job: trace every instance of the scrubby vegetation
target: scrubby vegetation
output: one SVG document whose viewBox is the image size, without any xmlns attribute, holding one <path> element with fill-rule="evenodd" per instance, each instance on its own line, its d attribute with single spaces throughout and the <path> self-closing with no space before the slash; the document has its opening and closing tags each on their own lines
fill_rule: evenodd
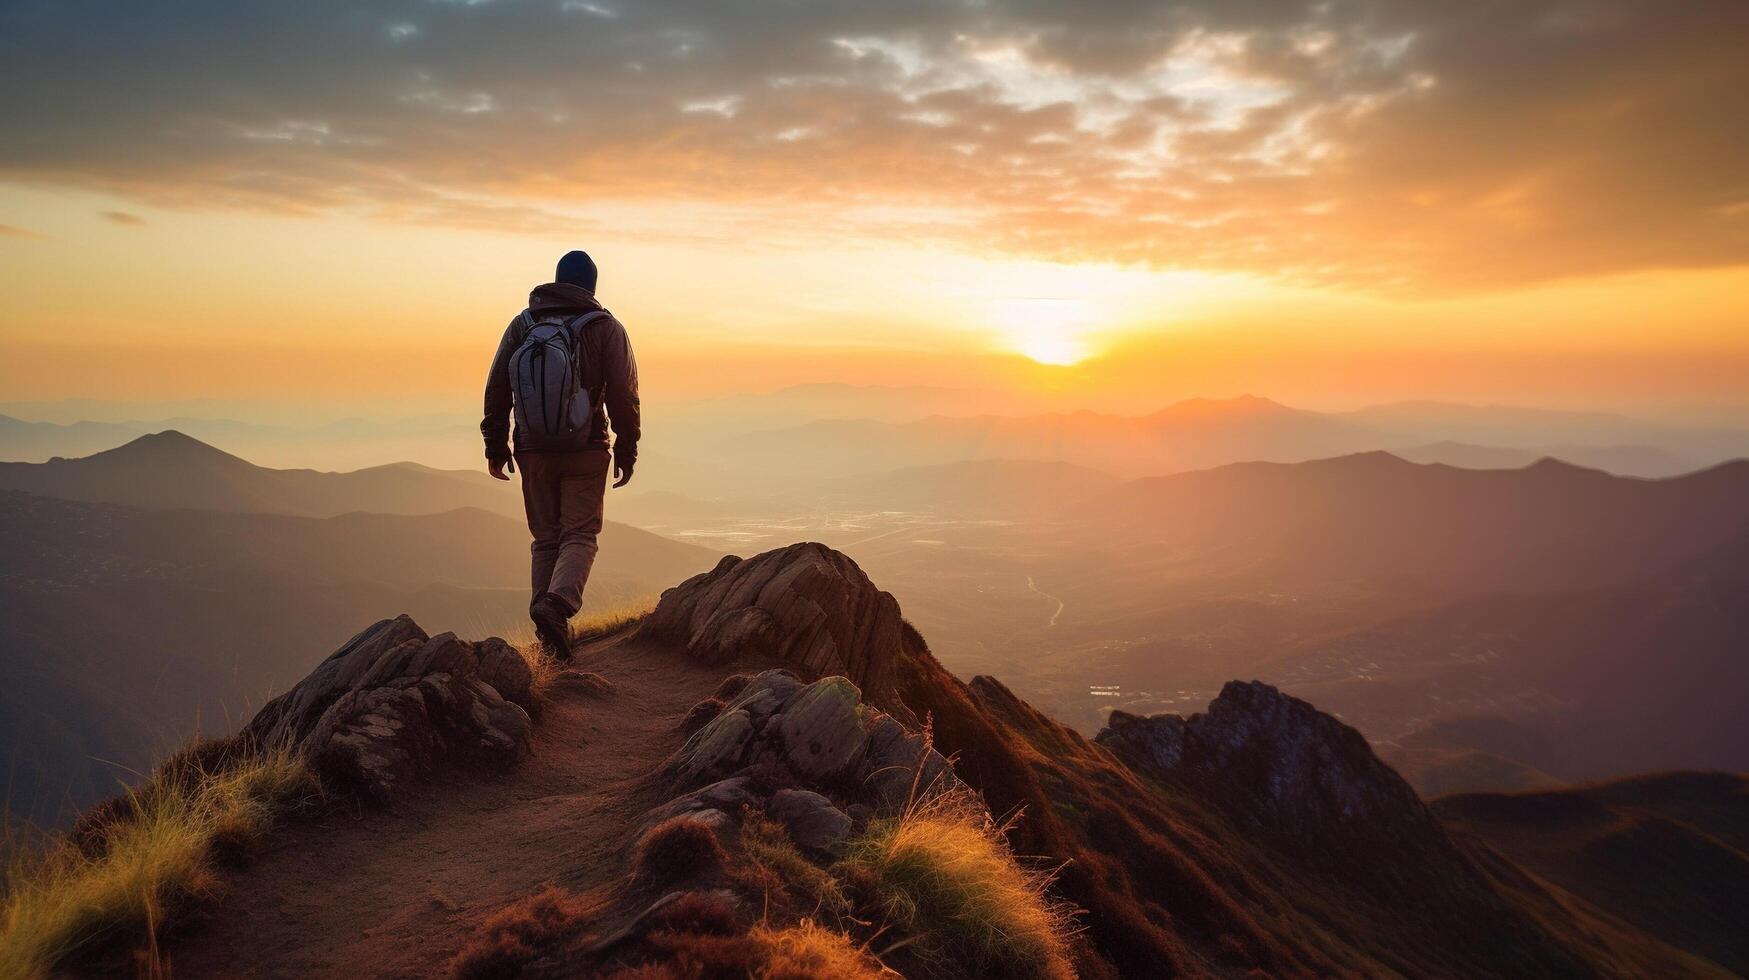
<svg viewBox="0 0 1749 980">
<path fill-rule="evenodd" d="M 574 642 L 586 642 L 606 636 L 643 619 L 655 608 L 656 602 L 653 598 L 645 598 L 581 614 L 573 619 L 571 625 Z"/>
<path fill-rule="evenodd" d="M 491 917 L 463 949 L 451 966 L 451 974 L 459 980 L 480 980 L 518 976 L 522 967 L 543 953 L 563 944 L 589 921 L 587 902 L 556 887 L 550 887 L 503 909 Z"/>
<path fill-rule="evenodd" d="M 909 949 L 924 965 L 945 976 L 998 976 L 1010 978 L 1066 978 L 1075 975 L 1066 953 L 1072 928 L 1069 909 L 1046 894 L 1054 873 L 1024 868 L 1007 847 L 1004 827 L 993 823 L 974 797 L 951 793 L 914 808 L 900 817 L 874 820 L 850 844 L 843 866 L 862 874 L 879 914 L 909 941 Z"/>
<path fill-rule="evenodd" d="M 721 976 L 821 980 L 891 977 L 1072 978 L 1069 948 L 1074 932 L 1069 908 L 1046 894 L 1053 874 L 1023 866 L 1005 844 L 1006 827 L 992 821 L 976 797 L 961 792 L 909 808 L 897 817 L 873 820 L 849 842 L 843 858 L 814 860 L 794 844 L 782 825 L 752 806 L 744 810 L 731 848 L 724 848 L 709 823 L 686 816 L 670 818 L 644 834 L 634 848 L 632 877 L 581 897 L 551 888 L 495 915 L 450 967 L 457 980 L 523 976 L 527 968 L 571 970 L 622 980 L 656 980 Z M 604 950 L 597 946 L 605 936 L 619 936 Z"/>
<path fill-rule="evenodd" d="M 716 834 L 710 826 L 702 821 L 688 816 L 675 816 L 650 829 L 637 841 L 634 851 L 634 868 L 639 877 L 655 882 L 678 882 L 713 873 L 725 864 L 728 858 Z"/>
<path fill-rule="evenodd" d="M 765 925 L 755 926 L 749 937 L 764 950 L 767 959 L 762 976 L 774 978 L 816 977 L 849 980 L 891 976 L 865 948 L 856 946 L 845 933 L 820 926 L 811 920 L 805 919 L 795 925 L 781 929 L 773 929 Z"/>
<path fill-rule="evenodd" d="M 281 810 L 313 795 L 318 787 L 301 759 L 288 751 L 226 753 L 223 766 L 208 769 L 186 763 L 199 755 L 190 752 L 160 770 L 149 783 L 101 811 L 102 818 L 81 827 L 74 834 L 15 860 L 6 875 L 3 930 L 0 934 L 0 976 L 8 980 L 41 977 L 69 955 L 106 940 L 138 941 L 154 962 L 158 932 L 172 915 L 213 892 L 216 885 L 215 864 L 262 839 Z"/>
<path fill-rule="evenodd" d="M 744 817 L 741 829 L 741 863 L 739 869 L 742 882 L 759 895 L 768 909 L 775 903 L 782 907 L 795 906 L 797 911 L 813 916 L 825 915 L 839 920 L 851 912 L 851 904 L 838 878 L 803 855 L 780 824 L 749 808 Z"/>
</svg>

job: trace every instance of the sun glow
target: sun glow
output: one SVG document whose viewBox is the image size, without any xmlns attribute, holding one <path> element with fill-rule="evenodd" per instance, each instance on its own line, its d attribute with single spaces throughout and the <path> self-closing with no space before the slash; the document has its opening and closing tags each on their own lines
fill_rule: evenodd
<svg viewBox="0 0 1749 980">
<path fill-rule="evenodd" d="M 1092 317 L 1091 305 L 1085 300 L 1056 297 L 1021 297 L 998 302 L 995 314 L 1003 345 L 1041 364 L 1063 366 L 1075 364 L 1092 353 L 1085 332 Z"/>
</svg>

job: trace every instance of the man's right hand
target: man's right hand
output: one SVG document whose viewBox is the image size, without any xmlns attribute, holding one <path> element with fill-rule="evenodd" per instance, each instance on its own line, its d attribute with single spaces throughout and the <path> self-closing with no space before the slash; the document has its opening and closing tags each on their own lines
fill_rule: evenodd
<svg viewBox="0 0 1749 980">
<path fill-rule="evenodd" d="M 488 473 L 496 479 L 507 481 L 511 478 L 505 472 L 515 473 L 515 462 L 509 458 L 500 460 L 489 460 L 488 465 Z"/>
</svg>

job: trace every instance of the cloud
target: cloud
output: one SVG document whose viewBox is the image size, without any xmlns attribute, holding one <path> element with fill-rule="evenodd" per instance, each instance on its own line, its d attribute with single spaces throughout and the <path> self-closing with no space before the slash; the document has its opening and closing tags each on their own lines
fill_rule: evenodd
<svg viewBox="0 0 1749 980">
<path fill-rule="evenodd" d="M 131 213 L 112 210 L 98 212 L 102 218 L 114 224 L 126 227 L 140 227 L 147 224 L 146 219 Z"/>
<path fill-rule="evenodd" d="M 1659 267 L 1699 267 L 1749 262 L 1749 117 L 1738 110 L 1749 69 L 1737 48 L 1749 28 L 1749 4 L 1615 0 L 1462 5 L 1431 0 L 1283 2 L 856 2 L 427 3 L 236 4 L 205 0 L 168 9 L 91 4 L 16 5 L 0 15 L 0 179 L 102 189 L 161 206 L 364 212 L 389 219 L 533 229 L 575 225 L 575 215 L 637 202 L 756 210 L 770 235 L 919 236 L 1034 257 L 1251 272 L 1295 280 L 1397 290 L 1467 290 Z"/>
<path fill-rule="evenodd" d="M 0 224 L 0 237 L 28 239 L 41 239 L 47 237 L 40 233 L 10 225 Z"/>
</svg>

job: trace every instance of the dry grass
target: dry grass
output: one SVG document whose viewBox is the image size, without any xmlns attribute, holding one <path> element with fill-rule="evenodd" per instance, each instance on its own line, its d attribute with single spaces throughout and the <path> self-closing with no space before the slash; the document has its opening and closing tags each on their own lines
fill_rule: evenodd
<svg viewBox="0 0 1749 980">
<path fill-rule="evenodd" d="M 613 633 L 642 619 L 655 608 L 656 599 L 644 598 L 580 614 L 571 621 L 572 644 L 591 641 Z M 531 691 L 537 701 L 543 699 L 550 690 L 554 678 L 572 665 L 550 657 L 530 627 L 524 631 L 511 634 L 506 639 L 522 656 L 529 666 L 532 677 Z"/>
<path fill-rule="evenodd" d="M 587 642 L 613 633 L 641 620 L 654 610 L 657 600 L 651 596 L 583 613 L 571 620 L 573 642 Z"/>
<path fill-rule="evenodd" d="M 791 895 L 810 906 L 811 915 L 825 914 L 839 919 L 850 913 L 851 905 L 839 882 L 831 873 L 812 862 L 796 848 L 782 825 L 750 809 L 744 812 L 740 842 L 743 861 L 750 873 L 745 875 L 749 884 L 761 891 L 768 906 L 776 899 L 782 901 Z M 780 890 L 785 894 L 773 895 Z"/>
<path fill-rule="evenodd" d="M 450 975 L 457 980 L 489 980 L 518 976 L 529 963 L 562 947 L 588 924 L 593 910 L 589 903 L 552 885 L 501 910 L 490 918 L 450 964 Z"/>
<path fill-rule="evenodd" d="M 714 830 L 703 821 L 686 814 L 667 819 L 644 833 L 634 845 L 634 868 L 637 876 L 648 881 L 669 884 L 687 881 L 716 873 L 727 863 L 728 857 Z"/>
<path fill-rule="evenodd" d="M 1027 869 L 1017 862 L 1005 840 L 1006 827 L 992 823 L 983 807 L 966 793 L 947 794 L 912 808 L 898 818 L 877 820 L 851 841 L 843 864 L 872 883 L 879 912 L 904 938 L 905 948 L 939 975 L 1027 978 L 1073 978 L 1067 950 L 1072 928 L 1068 907 L 1046 895 L 1055 872 Z"/>
<path fill-rule="evenodd" d="M 271 751 L 238 759 L 223 771 L 198 774 L 183 785 L 164 785 L 134 793 L 131 814 L 104 826 L 95 847 L 77 848 L 63 842 L 13 863 L 6 875 L 3 930 L 0 934 L 0 979 L 21 980 L 46 976 L 56 963 L 80 949 L 108 938 L 137 937 L 143 942 L 150 962 L 156 962 L 156 933 L 168 917 L 189 902 L 210 895 L 216 885 L 214 860 L 224 853 L 257 841 L 267 832 L 278 810 L 315 792 L 315 785 L 301 758 L 287 751 Z"/>
<path fill-rule="evenodd" d="M 765 951 L 766 961 L 753 974 L 763 980 L 800 980 L 804 978 L 834 978 L 838 980 L 861 980 L 893 976 L 865 949 L 854 944 L 844 933 L 817 925 L 811 920 L 804 919 L 796 925 L 781 929 L 773 929 L 761 923 L 751 930 L 750 937 Z"/>
</svg>

